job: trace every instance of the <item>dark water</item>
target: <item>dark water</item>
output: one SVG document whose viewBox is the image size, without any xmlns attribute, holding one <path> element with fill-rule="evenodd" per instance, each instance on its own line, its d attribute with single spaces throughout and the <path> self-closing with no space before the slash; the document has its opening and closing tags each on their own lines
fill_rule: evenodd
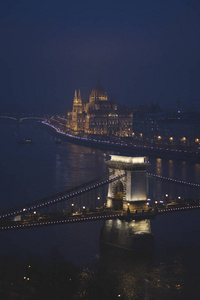
<svg viewBox="0 0 200 300">
<path fill-rule="evenodd" d="M 81 274 L 82 286 L 79 281 L 79 291 L 75 298 L 71 296 L 74 292 L 65 291 L 65 298 L 56 294 L 51 299 L 112 299 L 198 299 L 200 295 L 200 254 L 200 210 L 198 210 L 159 216 L 149 224 L 148 232 L 142 241 L 135 241 L 135 224 L 127 224 L 130 235 L 122 242 L 129 245 L 135 250 L 140 246 L 142 251 L 124 252 L 117 248 L 113 249 L 100 242 L 100 235 L 102 242 L 112 236 L 116 245 L 124 234 L 124 228 L 115 224 L 109 225 L 101 221 L 90 223 L 67 225 L 0 233 L 1 244 L 0 255 L 6 256 L 9 263 L 17 254 L 21 258 L 47 262 L 47 266 L 52 260 L 52 256 L 54 252 L 66 262 L 78 268 L 85 268 Z M 10 120 L 0 120 L 1 145 L 0 150 L 0 179 L 1 183 L 0 196 L 0 208 L 3 209 L 38 199 L 99 176 L 107 172 L 107 168 L 104 162 L 109 153 L 67 143 L 55 144 L 53 137 L 32 121 L 26 121 L 19 125 Z M 150 159 L 149 172 L 193 182 L 200 183 L 200 165 L 191 162 L 156 159 Z M 33 143 L 29 145 L 24 145 L 16 142 L 23 137 L 32 137 Z M 160 193 L 167 193 L 161 187 Z M 184 188 L 178 192 L 184 194 Z M 113 233 L 109 231 L 112 226 Z"/>
</svg>

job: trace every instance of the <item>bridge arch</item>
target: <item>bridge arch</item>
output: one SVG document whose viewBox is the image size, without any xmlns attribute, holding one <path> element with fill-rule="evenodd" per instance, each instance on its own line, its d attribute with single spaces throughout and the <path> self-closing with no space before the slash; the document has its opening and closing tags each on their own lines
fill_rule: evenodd
<svg viewBox="0 0 200 300">
<path fill-rule="evenodd" d="M 132 157 L 115 155 L 111 155 L 111 159 L 105 162 L 109 166 L 110 180 L 113 176 L 125 174 L 120 180 L 109 182 L 107 201 L 107 207 L 111 207 L 115 209 L 118 209 L 127 211 L 128 207 L 131 212 L 136 211 L 145 210 L 149 207 L 147 206 L 146 183 L 146 170 L 148 163 L 146 160 L 146 157 Z M 114 175 L 112 174 L 114 170 Z"/>
<path fill-rule="evenodd" d="M 113 184 L 113 198 L 118 199 L 122 199 L 123 201 L 124 187 L 124 186 L 121 180 L 118 180 L 115 184 L 114 186 Z"/>
<path fill-rule="evenodd" d="M 27 120 L 46 120 L 46 118 L 44 117 L 36 117 L 32 116 L 28 117 L 21 117 L 17 118 L 19 117 L 6 116 L 2 115 L 1 117 L 0 115 L 0 118 L 5 119 L 9 119 L 17 121 L 21 123 L 22 121 Z"/>
<path fill-rule="evenodd" d="M 116 209 L 123 209 L 123 205 L 124 191 L 124 186 L 121 180 L 118 180 L 113 186 L 112 196 L 113 200 L 113 208 Z"/>
</svg>

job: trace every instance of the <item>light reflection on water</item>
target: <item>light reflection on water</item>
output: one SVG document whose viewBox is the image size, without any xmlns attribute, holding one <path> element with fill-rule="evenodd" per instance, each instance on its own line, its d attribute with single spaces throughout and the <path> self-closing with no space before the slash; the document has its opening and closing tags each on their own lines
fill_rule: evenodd
<svg viewBox="0 0 200 300">
<path fill-rule="evenodd" d="M 128 222 L 120 220 L 109 220 L 104 222 L 104 224 L 101 230 L 101 243 L 111 245 L 123 249 L 139 253 L 145 251 L 151 252 L 154 250 L 153 241 L 153 236 L 151 233 L 150 220 L 144 220 L 135 222 L 135 221 Z"/>
<path fill-rule="evenodd" d="M 119 221 L 107 223 L 112 225 L 107 226 L 102 222 L 87 223 L 56 227 L 40 228 L 32 230 L 1 233 L 1 252 L 10 254 L 14 251 L 19 252 L 25 256 L 34 255 L 42 257 L 49 256 L 55 246 L 64 258 L 77 266 L 88 265 L 94 260 L 100 261 L 100 267 L 96 271 L 94 280 L 98 287 L 98 282 L 109 290 L 109 286 L 106 281 L 110 284 L 111 290 L 117 293 L 122 293 L 121 287 L 125 289 L 126 299 L 142 299 L 144 292 L 150 290 L 157 299 L 161 299 L 157 293 L 159 291 L 169 296 L 169 291 L 174 293 L 177 300 L 180 295 L 179 286 L 187 288 L 182 269 L 191 280 L 193 280 L 192 270 L 195 271 L 195 280 L 200 280 L 200 273 L 197 267 L 200 262 L 199 256 L 200 244 L 198 237 L 200 233 L 200 211 L 182 213 L 162 216 L 151 222 L 152 228 L 149 232 L 149 238 L 143 241 L 152 246 L 152 237 L 155 244 L 155 251 L 146 264 L 146 252 L 140 260 L 139 256 L 120 252 L 118 247 L 108 251 L 105 247 L 106 243 L 102 243 L 99 249 L 100 232 L 105 232 L 104 237 L 110 240 L 112 235 L 113 243 L 124 243 L 123 245 L 134 246 L 134 235 L 138 232 L 148 232 L 151 223 L 132 223 L 121 226 Z M 97 177 L 107 172 L 107 168 L 104 163 L 105 157 L 104 152 L 92 149 L 64 143 L 56 145 L 52 136 L 37 127 L 32 126 L 31 123 L 22 124 L 18 127 L 13 124 L 7 123 L 0 128 L 3 143 L 0 152 L 1 163 L 0 178 L 2 184 L 0 192 L 0 204 L 2 209 L 6 207 L 13 206 L 17 203 L 24 203 L 35 200 Z M 150 159 L 149 172 L 164 176 L 170 176 L 187 181 L 200 182 L 200 165 L 189 162 L 174 161 L 167 159 Z M 17 142 L 17 137 L 30 136 L 35 142 L 31 145 L 20 146 Z M 158 181 L 156 193 L 167 193 L 170 189 L 169 185 L 164 186 Z M 178 193 L 185 193 L 184 188 L 179 188 Z M 198 284 L 194 285 L 193 291 L 198 291 Z M 18 136 L 13 136 L 13 132 L 17 132 Z M 104 276 L 107 271 L 111 276 Z M 166 288 L 166 282 L 170 286 L 170 288 Z M 119 231 L 120 225 L 124 230 Z M 146 244 L 145 249 L 151 248 Z M 166 256 L 169 256 L 169 263 Z M 120 285 L 120 289 L 115 288 Z"/>
<path fill-rule="evenodd" d="M 174 178 L 174 164 L 173 160 L 169 160 L 169 177 Z"/>
<path fill-rule="evenodd" d="M 160 176 L 168 177 L 193 183 L 200 183 L 200 168 L 199 164 L 190 162 L 180 161 L 175 161 L 168 159 L 164 159 L 166 160 L 160 158 L 156 159 L 150 159 L 151 164 L 148 171 L 156 174 Z M 180 197 L 183 199 L 198 199 L 200 197 L 200 193 L 197 189 L 186 186 L 175 184 L 172 182 L 168 182 L 160 180 L 156 180 L 148 179 L 149 193 L 148 197 L 156 201 L 176 201 Z"/>
<path fill-rule="evenodd" d="M 156 163 L 156 171 L 157 175 L 163 176 L 162 175 L 162 170 L 163 172 L 162 167 L 162 159 L 161 158 L 157 158 Z"/>
<path fill-rule="evenodd" d="M 187 179 L 187 165 L 185 161 L 182 162 L 181 176 L 182 180 L 186 181 Z"/>
<path fill-rule="evenodd" d="M 196 180 L 197 184 L 198 183 L 200 182 L 200 164 L 198 164 L 196 163 L 194 167 L 195 172 L 194 170 L 194 172 Z"/>
</svg>

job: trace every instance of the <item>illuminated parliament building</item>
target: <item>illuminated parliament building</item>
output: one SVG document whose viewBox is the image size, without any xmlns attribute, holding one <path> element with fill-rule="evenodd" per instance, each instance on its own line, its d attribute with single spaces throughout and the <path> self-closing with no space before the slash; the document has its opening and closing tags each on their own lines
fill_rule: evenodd
<svg viewBox="0 0 200 300">
<path fill-rule="evenodd" d="M 80 90 L 75 92 L 73 104 L 72 111 L 68 112 L 67 117 L 67 123 L 66 125 L 68 130 L 72 131 L 76 134 L 83 133 L 95 135 L 104 135 L 127 136 L 132 136 L 132 122 L 133 114 L 124 109 L 119 109 L 113 100 L 109 100 L 107 94 L 101 86 L 100 84 L 97 84 L 91 93 L 89 97 L 89 101 L 85 103 L 82 102 Z"/>
</svg>

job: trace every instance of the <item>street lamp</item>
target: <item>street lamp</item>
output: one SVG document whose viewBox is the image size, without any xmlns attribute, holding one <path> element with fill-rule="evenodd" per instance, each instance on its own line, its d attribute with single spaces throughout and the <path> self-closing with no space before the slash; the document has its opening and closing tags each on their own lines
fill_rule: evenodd
<svg viewBox="0 0 200 300">
<path fill-rule="evenodd" d="M 167 194 L 165 194 L 165 204 L 167 204 L 169 195 Z"/>
<path fill-rule="evenodd" d="M 187 141 L 186 140 L 186 137 L 182 137 L 181 140 L 183 142 Z"/>
</svg>

